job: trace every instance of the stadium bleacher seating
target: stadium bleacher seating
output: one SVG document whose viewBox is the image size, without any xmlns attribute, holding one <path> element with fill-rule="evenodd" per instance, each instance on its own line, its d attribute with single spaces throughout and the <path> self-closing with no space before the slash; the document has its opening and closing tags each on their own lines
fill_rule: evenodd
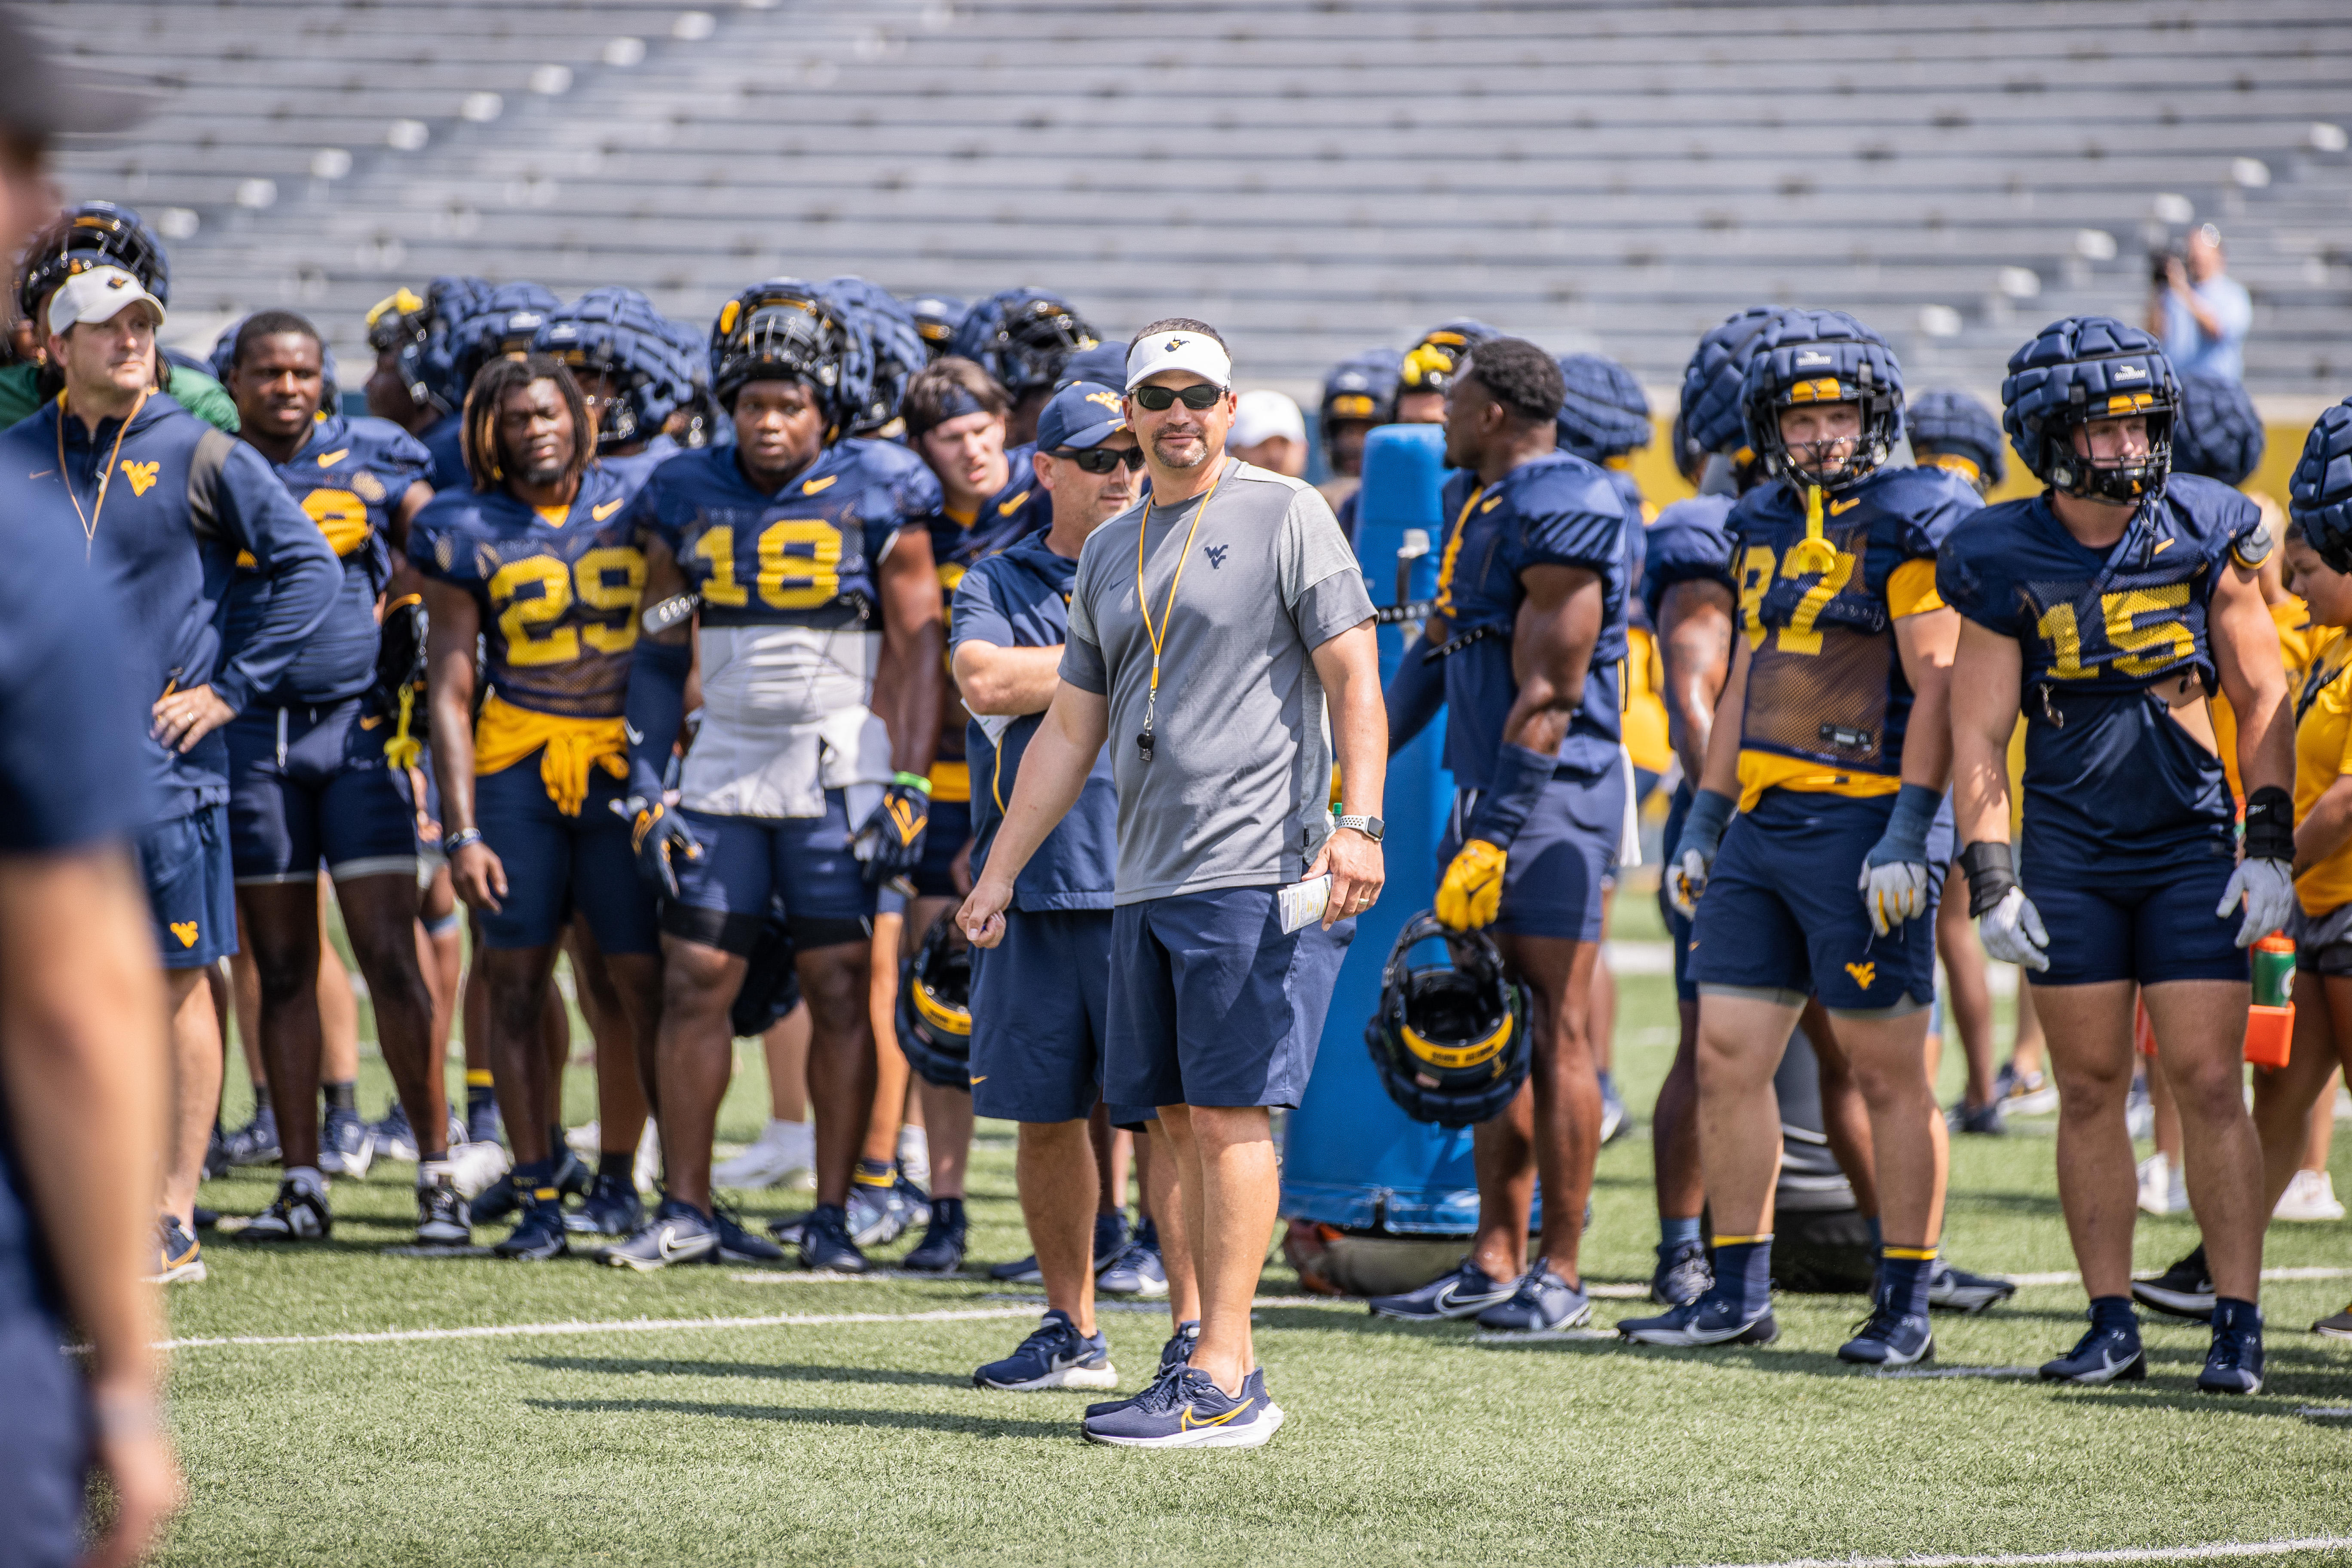
<svg viewBox="0 0 2352 1568">
<path fill-rule="evenodd" d="M 1057 287 L 1110 331 L 1180 306 L 1221 323 L 1259 377 L 1299 385 L 1368 342 L 1405 343 L 1439 317 L 1469 313 L 1554 345 L 1615 353 L 1654 387 L 1670 384 L 1699 329 L 1758 299 L 1851 307 L 1893 337 L 1915 380 L 1990 387 L 2025 330 L 2069 310 L 2139 314 L 2150 245 L 2210 217 L 2258 304 L 2248 378 L 2259 393 L 2334 398 L 2352 368 L 2352 153 L 2345 146 L 2352 9 L 2324 0 L 1960 0 L 1817 5 L 1429 5 L 1393 0 L 1207 0 L 1180 8 L 1055 0 L 761 0 L 698 8 L 629 1 L 148 0 L 29 5 L 35 23 L 86 64 L 159 80 L 161 110 L 130 134 L 72 145 L 59 162 L 71 194 L 128 200 L 159 219 L 173 247 L 175 306 L 200 320 L 279 302 L 313 311 L 348 356 L 370 301 L 438 271 L 533 278 L 566 295 L 611 280 L 639 284 L 673 314 L 700 317 L 751 277 L 861 272 L 892 288 L 977 294 L 1020 282 Z"/>
</svg>

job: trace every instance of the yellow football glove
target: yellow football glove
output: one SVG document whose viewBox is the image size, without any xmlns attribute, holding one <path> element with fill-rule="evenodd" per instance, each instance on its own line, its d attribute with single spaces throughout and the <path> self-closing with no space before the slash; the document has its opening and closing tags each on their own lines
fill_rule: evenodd
<svg viewBox="0 0 2352 1568">
<path fill-rule="evenodd" d="M 1465 843 L 1448 866 L 1436 895 L 1434 911 L 1440 923 L 1453 930 L 1479 930 L 1492 923 L 1497 916 L 1507 857 L 1506 849 L 1486 840 L 1472 839 Z"/>
</svg>

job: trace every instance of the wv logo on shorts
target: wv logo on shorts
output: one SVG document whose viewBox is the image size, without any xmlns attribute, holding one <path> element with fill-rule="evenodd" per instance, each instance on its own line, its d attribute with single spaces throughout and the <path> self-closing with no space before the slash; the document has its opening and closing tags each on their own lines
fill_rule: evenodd
<svg viewBox="0 0 2352 1568">
<path fill-rule="evenodd" d="M 1874 983 L 1875 976 L 1874 962 L 1867 962 L 1860 963 L 1849 963 L 1843 967 L 1854 980 L 1859 987 L 1866 991 Z"/>
<path fill-rule="evenodd" d="M 134 497 L 142 497 L 157 481 L 160 464 L 156 461 L 138 462 L 124 460 L 120 467 L 133 488 Z"/>
<path fill-rule="evenodd" d="M 169 928 L 173 936 L 182 942 L 184 949 L 194 948 L 199 937 L 199 925 L 197 921 L 171 921 Z"/>
<path fill-rule="evenodd" d="M 1221 569 L 1222 563 L 1229 550 L 1229 546 L 1221 544 L 1203 547 L 1204 554 L 1210 559 L 1213 569 Z"/>
</svg>

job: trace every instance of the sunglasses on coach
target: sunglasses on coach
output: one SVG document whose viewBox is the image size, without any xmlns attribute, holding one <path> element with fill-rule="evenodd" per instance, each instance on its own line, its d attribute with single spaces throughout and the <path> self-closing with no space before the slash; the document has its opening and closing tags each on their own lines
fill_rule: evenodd
<svg viewBox="0 0 2352 1568">
<path fill-rule="evenodd" d="M 1188 409 L 1204 412 L 1226 396 L 1224 389 L 1203 384 L 1178 389 L 1150 385 L 1138 387 L 1129 394 L 1139 407 L 1151 412 L 1165 411 L 1180 399 Z"/>
<path fill-rule="evenodd" d="M 1097 475 L 1108 475 L 1122 463 L 1131 472 L 1141 469 L 1146 459 L 1139 446 L 1119 449 L 1097 447 L 1081 450 L 1066 450 L 1051 454 L 1060 459 L 1073 462 L 1084 471 Z"/>
</svg>

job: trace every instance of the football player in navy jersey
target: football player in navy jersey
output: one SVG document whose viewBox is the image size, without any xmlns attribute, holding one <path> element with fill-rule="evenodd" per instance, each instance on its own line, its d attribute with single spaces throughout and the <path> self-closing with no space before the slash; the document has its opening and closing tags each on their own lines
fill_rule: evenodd
<svg viewBox="0 0 2352 1568">
<path fill-rule="evenodd" d="M 471 384 L 485 366 L 496 359 L 520 357 L 529 353 L 541 326 L 562 304 L 554 294 L 536 283 L 516 282 L 489 286 L 470 279 L 452 279 L 446 291 L 437 279 L 431 304 L 442 341 L 434 353 L 441 362 L 434 373 L 442 384 L 439 398 L 454 411 L 419 436 L 435 459 L 431 479 L 436 492 L 464 492 L 473 480 L 464 444 L 467 429 L 465 411 Z"/>
<path fill-rule="evenodd" d="M 1442 666 L 1447 719 L 1444 758 L 1460 788 L 1440 853 L 1445 868 L 1436 897 L 1437 920 L 1453 930 L 1491 929 L 1508 971 L 1532 991 L 1533 1080 L 1504 1112 L 1475 1131 L 1480 1215 L 1472 1252 L 1455 1271 L 1414 1292 L 1373 1300 L 1373 1312 L 1400 1318 L 1476 1317 L 1487 1328 L 1542 1331 L 1580 1324 L 1591 1313 L 1577 1261 L 1600 1139 L 1601 1095 L 1590 1033 L 1590 994 L 1601 933 L 1603 882 L 1617 860 L 1627 804 L 1620 711 L 1628 578 L 1627 511 L 1604 470 L 1554 448 L 1563 389 L 1559 364 L 1525 340 L 1487 338 L 1449 367 L 1445 460 L 1462 470 L 1447 479 L 1443 508 L 1449 519 L 1426 657 Z M 1532 1186 L 1541 1173 L 1542 1226 L 1533 1262 L 1524 1260 Z"/>
<path fill-rule="evenodd" d="M 974 362 L 1006 393 L 1007 444 L 1023 447 L 1034 446 L 1038 417 L 1073 354 L 1097 347 L 1102 339 L 1064 299 L 1048 291 L 1028 287 L 1005 290 L 975 302 L 958 322 L 945 353 Z M 1025 462 L 1017 468 L 1016 478 L 1025 483 L 1030 478 Z"/>
<path fill-rule="evenodd" d="M 485 944 L 476 961 L 485 986 L 491 1060 L 523 1204 L 520 1222 L 494 1249 L 501 1257 L 543 1260 L 566 1250 L 557 1164 L 562 1152 L 559 1066 L 543 1047 L 541 1016 L 560 937 L 572 910 L 584 914 L 643 1063 L 651 1062 L 661 969 L 651 898 L 635 873 L 625 800 L 628 764 L 623 716 L 646 561 L 625 518 L 628 487 L 593 464 L 594 420 L 571 372 L 545 356 L 491 362 L 468 393 L 465 442 L 472 488 L 436 495 L 410 526 L 409 557 L 427 579 L 432 748 L 441 792 L 445 849 L 458 894 L 478 913 Z M 475 710 L 477 640 L 491 690 Z"/>
<path fill-rule="evenodd" d="M 2190 1200 L 2206 1242 L 2197 1264 L 2213 1291 L 2211 1347 L 2198 1385 L 2220 1394 L 2259 1391 L 2264 1368 L 2257 1291 L 2264 1222 L 2261 1149 L 2242 1098 L 2242 1045 L 2249 996 L 2247 946 L 2280 927 L 2293 908 L 2293 723 L 2276 629 L 2258 578 L 2273 544 L 2252 501 L 2212 480 L 2168 472 L 2179 388 L 2159 345 L 2138 329 L 2096 316 L 2055 321 L 2011 356 L 2002 391 L 2004 429 L 2045 493 L 1990 509 L 1945 542 L 1937 585 L 1966 620 L 1954 674 L 1957 805 L 1972 903 L 1990 952 L 2029 968 L 2060 1091 L 2059 1192 L 2090 1300 L 2091 1328 L 2072 1352 L 2042 1366 L 2045 1379 L 2095 1384 L 2146 1375 L 2129 1290 L 2135 1192 L 2125 1100 L 2133 1071 L 2134 986 L 2145 1003 L 2182 1121 Z M 2219 688 L 2236 716 L 2238 771 L 2247 788 L 2242 858 L 2207 699 Z M 2012 864 L 2005 755 L 2021 708 L 2026 720 L 2022 857 Z"/>
<path fill-rule="evenodd" d="M 634 289 L 609 287 L 589 290 L 578 300 L 550 311 L 532 337 L 532 351 L 554 358 L 572 370 L 596 421 L 598 463 L 634 490 L 670 455 L 684 448 L 667 428 L 674 416 L 693 395 L 691 372 L 667 334 L 667 325 L 644 295 Z"/>
<path fill-rule="evenodd" d="M 1777 1333 L 1769 1302 L 1770 1213 L 1781 1135 L 1770 1079 L 1809 994 L 1818 995 L 1869 1109 L 1885 1239 L 1871 1317 L 1839 1354 L 1864 1364 L 1910 1364 L 1934 1353 L 1927 1311 L 1943 1208 L 1943 1124 L 1923 1055 L 1934 1000 L 1933 907 L 1948 849 L 1929 847 L 1949 764 L 1946 702 L 1957 619 L 1935 595 L 1936 543 L 1975 501 L 1937 475 L 1881 468 L 1900 432 L 1901 370 L 1881 337 L 1839 311 L 1788 310 L 1766 321 L 1754 341 L 1740 398 L 1748 445 L 1777 480 L 1748 492 L 1726 520 L 1738 554 L 1740 634 L 1694 800 L 1667 873 L 1695 912 L 1689 973 L 1699 988 L 1700 1153 L 1716 1234 L 1715 1280 L 1705 1294 L 1656 1318 L 1621 1321 L 1620 1332 L 1641 1342 L 1680 1346 L 1767 1342 Z"/>
<path fill-rule="evenodd" d="M 750 289 L 722 309 L 710 338 L 715 393 L 735 425 L 737 442 L 673 458 L 637 495 L 627 518 L 647 559 L 647 631 L 628 684 L 633 763 L 632 829 L 642 871 L 667 891 L 661 920 L 666 963 L 656 1100 L 667 1171 L 667 1199 L 645 1229 L 609 1258 L 642 1269 L 740 1248 L 749 1238 L 710 1200 L 709 1166 L 714 1121 L 731 1068 L 730 1011 L 772 908 L 780 904 L 813 1022 L 808 1070 L 816 1126 L 818 1204 L 800 1230 L 802 1256 L 811 1267 L 857 1271 L 866 1267 L 845 1218 L 852 1169 L 873 1096 L 875 1060 L 867 1004 L 875 881 L 910 870 L 922 858 L 944 678 L 939 586 L 921 521 L 939 506 L 939 486 L 917 457 L 894 443 L 842 438 L 844 334 L 814 286 L 782 279 Z M 704 717 L 680 771 L 678 809 L 665 806 L 661 781 L 681 724 L 684 679 L 698 656 Z M 887 655 L 902 673 L 887 721 L 872 710 L 875 670 Z"/>
<path fill-rule="evenodd" d="M 341 561 L 341 580 L 328 616 L 286 671 L 229 725 L 231 847 L 243 921 L 261 980 L 260 1037 L 287 1172 L 275 1200 L 239 1234 L 252 1240 L 323 1239 L 331 1230 L 315 1117 L 320 1051 L 318 868 L 326 865 L 373 1007 L 381 1046 L 417 1143 L 418 1242 L 455 1246 L 469 1239 L 468 1218 L 446 1163 L 446 1087 L 433 1048 L 432 1004 L 416 944 L 416 844 L 409 775 L 385 755 L 399 724 L 377 697 L 378 605 L 404 559 L 409 523 L 431 499 L 428 454 L 414 437 L 383 421 L 324 410 L 323 348 L 314 326 L 291 311 L 251 315 L 236 331 L 227 365 L 244 440 L 262 454 Z M 226 637 L 240 643 L 262 615 L 266 582 L 247 566 L 230 587 Z"/>
</svg>

